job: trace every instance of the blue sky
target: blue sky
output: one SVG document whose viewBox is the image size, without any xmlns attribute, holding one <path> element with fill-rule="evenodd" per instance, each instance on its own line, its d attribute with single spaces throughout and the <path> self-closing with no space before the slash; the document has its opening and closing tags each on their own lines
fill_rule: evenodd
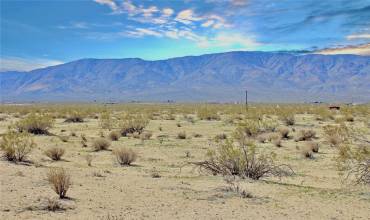
<svg viewBox="0 0 370 220">
<path fill-rule="evenodd" d="M 370 0 L 202 0 L 148 0 L 144 1 L 126 0 L 84 0 L 79 1 L 65 0 L 22 1 L 1 0 L 1 70 L 27 70 L 84 58 L 117 58 L 136 57 L 153 60 L 189 55 L 238 50 L 260 50 L 265 51 L 288 50 L 314 50 L 326 48 L 348 47 L 370 43 Z"/>
</svg>

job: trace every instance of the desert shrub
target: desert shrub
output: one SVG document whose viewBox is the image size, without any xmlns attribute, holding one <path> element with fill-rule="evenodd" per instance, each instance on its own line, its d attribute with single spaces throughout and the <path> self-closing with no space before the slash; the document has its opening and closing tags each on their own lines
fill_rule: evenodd
<svg viewBox="0 0 370 220">
<path fill-rule="evenodd" d="M 276 134 L 277 133 L 272 133 L 269 138 L 270 142 L 276 146 L 277 147 L 282 147 L 281 139 L 280 135 Z"/>
<path fill-rule="evenodd" d="M 232 140 L 227 140 L 218 144 L 217 150 L 210 150 L 207 154 L 207 158 L 205 161 L 192 163 L 199 166 L 201 170 L 210 172 L 214 175 L 219 174 L 225 176 L 235 175 L 244 178 L 249 178 L 257 180 L 264 177 L 271 176 L 281 176 L 294 174 L 292 170 L 288 165 L 276 165 L 273 153 L 269 154 L 258 152 L 254 144 L 246 145 L 247 141 L 239 141 L 239 145 L 235 145 Z"/>
<path fill-rule="evenodd" d="M 303 146 L 301 150 L 301 153 L 304 158 L 312 159 L 314 158 L 312 148 L 311 150 L 310 146 Z"/>
<path fill-rule="evenodd" d="M 202 137 L 202 134 L 196 133 L 195 134 L 194 132 L 193 137 L 198 138 Z"/>
<path fill-rule="evenodd" d="M 68 142 L 69 138 L 69 136 L 59 136 L 59 139 L 63 142 Z"/>
<path fill-rule="evenodd" d="M 180 139 L 186 139 L 187 137 L 186 132 L 185 131 L 181 131 L 183 132 L 179 132 L 177 135 L 177 138 Z"/>
<path fill-rule="evenodd" d="M 100 123 L 101 128 L 106 129 L 111 129 L 115 126 L 115 122 L 112 117 L 110 112 L 103 112 L 100 116 L 99 121 L 99 125 Z"/>
<path fill-rule="evenodd" d="M 25 160 L 27 156 L 32 150 L 36 145 L 28 134 L 24 132 L 20 133 L 13 131 L 8 131 L 2 138 L 0 145 L 1 150 L 4 152 L 4 156 L 7 160 L 16 162 L 20 162 Z"/>
<path fill-rule="evenodd" d="M 85 159 L 87 163 L 88 166 L 92 166 L 92 164 L 93 156 L 89 154 L 87 155 L 85 155 Z"/>
<path fill-rule="evenodd" d="M 241 122 L 234 133 L 234 135 L 238 136 L 255 137 L 259 134 L 266 132 L 273 132 L 275 131 L 278 124 L 275 120 L 266 118 L 261 118 L 263 119 L 247 119 Z"/>
<path fill-rule="evenodd" d="M 140 134 L 148 124 L 149 122 L 149 121 L 145 116 L 141 115 L 128 115 L 123 118 L 121 124 L 120 123 L 122 137 L 123 136 L 126 136 L 131 133 L 131 134 L 136 132 Z"/>
<path fill-rule="evenodd" d="M 85 134 L 81 134 L 81 143 L 82 147 L 87 147 L 88 146 L 87 143 L 87 139 Z"/>
<path fill-rule="evenodd" d="M 345 120 L 348 122 L 354 122 L 354 116 L 350 114 L 346 114 L 345 116 Z"/>
<path fill-rule="evenodd" d="M 94 139 L 92 146 L 95 151 L 108 150 L 109 146 L 110 148 L 111 142 L 104 138 L 99 138 L 95 140 Z"/>
<path fill-rule="evenodd" d="M 72 111 L 74 112 L 69 113 L 65 121 L 65 122 L 76 123 L 80 123 L 84 122 L 84 116 L 82 112 L 76 111 Z"/>
<path fill-rule="evenodd" d="M 218 114 L 216 110 L 206 107 L 201 107 L 203 108 L 199 108 L 197 112 L 197 117 L 202 120 L 220 120 L 220 116 Z"/>
<path fill-rule="evenodd" d="M 70 175 L 62 168 L 52 168 L 48 171 L 47 175 L 47 179 L 48 181 L 52 186 L 53 190 L 59 195 L 59 198 L 65 198 L 66 196 L 66 194 L 71 184 L 70 177 Z"/>
<path fill-rule="evenodd" d="M 264 133 L 263 134 L 259 134 L 256 138 L 259 143 L 266 143 L 268 140 L 268 134 Z"/>
<path fill-rule="evenodd" d="M 125 148 L 118 148 L 114 150 L 113 153 L 115 156 L 118 163 L 123 166 L 125 165 L 129 165 L 134 162 L 137 158 L 137 154 L 131 149 Z"/>
<path fill-rule="evenodd" d="M 61 159 L 61 158 L 65 153 L 65 149 L 60 147 L 52 147 L 48 149 L 43 153 L 46 155 L 46 156 L 53 160 L 57 161 Z"/>
<path fill-rule="evenodd" d="M 325 137 L 331 146 L 338 146 L 343 143 L 347 141 L 349 138 L 349 132 L 348 127 L 343 124 L 339 124 L 341 125 L 328 125 L 323 127 Z"/>
<path fill-rule="evenodd" d="M 145 131 L 140 134 L 140 138 L 142 141 L 147 140 L 149 140 L 152 136 L 152 132 L 148 131 Z"/>
<path fill-rule="evenodd" d="M 220 133 L 222 134 L 217 134 L 214 138 L 215 141 L 219 141 L 227 139 L 227 135 L 224 133 Z"/>
<path fill-rule="evenodd" d="M 55 199 L 50 199 L 48 198 L 45 203 L 45 205 L 44 209 L 48 211 L 52 211 L 53 212 L 66 210 L 66 209 L 59 200 Z"/>
<path fill-rule="evenodd" d="M 308 129 L 302 129 L 304 130 L 300 130 L 296 138 L 296 141 L 307 141 L 311 140 L 316 137 L 316 132 L 314 130 Z"/>
<path fill-rule="evenodd" d="M 281 127 L 277 129 L 281 136 L 281 138 L 285 139 L 289 139 L 289 132 L 290 132 L 289 128 L 285 127 Z"/>
<path fill-rule="evenodd" d="M 179 123 L 176 123 L 177 128 L 178 127 L 181 127 L 182 126 L 181 123 L 177 122 Z"/>
<path fill-rule="evenodd" d="M 109 136 L 109 137 L 111 141 L 115 141 L 119 140 L 119 139 L 121 136 L 120 132 L 116 131 L 111 131 L 108 136 Z"/>
<path fill-rule="evenodd" d="M 290 114 L 287 113 L 283 114 L 280 116 L 281 121 L 282 120 L 283 121 L 285 125 L 290 126 L 294 125 L 295 123 L 295 118 L 294 114 Z"/>
<path fill-rule="evenodd" d="M 348 144 L 341 144 L 338 148 L 338 155 L 336 158 L 338 167 L 342 174 L 346 180 L 350 180 L 357 184 L 370 184 L 370 145 L 368 141 L 364 143 L 360 143 L 363 145 L 356 146 L 352 146 Z"/>
<path fill-rule="evenodd" d="M 318 153 L 319 151 L 319 144 L 317 142 L 309 141 L 305 143 L 307 144 L 306 145 L 309 150 L 310 148 L 313 153 Z"/>
<path fill-rule="evenodd" d="M 47 115 L 29 114 L 26 118 L 22 119 L 15 124 L 15 128 L 20 132 L 27 132 L 35 134 L 49 134 L 48 130 L 52 127 L 54 123 L 54 119 Z"/>
</svg>

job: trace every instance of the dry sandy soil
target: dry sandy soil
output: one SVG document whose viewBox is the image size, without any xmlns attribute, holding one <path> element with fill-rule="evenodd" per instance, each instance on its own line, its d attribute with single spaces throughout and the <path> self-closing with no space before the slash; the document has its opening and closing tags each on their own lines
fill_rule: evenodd
<svg viewBox="0 0 370 220">
<path fill-rule="evenodd" d="M 251 194 L 250 198 L 243 198 L 238 193 L 228 190 L 228 185 L 221 176 L 214 176 L 199 172 L 197 168 L 187 162 L 204 160 L 207 150 L 214 147 L 211 140 L 218 134 L 224 133 L 229 135 L 235 130 L 235 125 L 226 124 L 224 120 L 218 121 L 197 120 L 192 124 L 178 115 L 176 120 L 151 120 L 145 130 L 153 132 L 153 137 L 143 142 L 139 139 L 124 137 L 112 142 L 110 150 L 122 146 L 134 149 L 139 156 L 132 166 L 121 167 L 116 163 L 111 151 L 93 152 L 90 146 L 93 139 L 99 137 L 101 130 L 98 119 L 87 118 L 84 123 L 67 123 L 58 118 L 50 133 L 69 136 L 68 142 L 64 142 L 55 136 L 33 136 L 37 146 L 28 157 L 34 163 L 26 165 L 11 163 L 4 159 L 0 159 L 0 219 L 154 219 L 370 219 L 370 186 L 356 185 L 345 182 L 338 173 L 334 159 L 336 151 L 323 141 L 322 126 L 330 122 L 316 121 L 313 115 L 301 114 L 296 116 L 296 124 L 289 129 L 313 128 L 317 133 L 316 141 L 320 143 L 319 153 L 315 154 L 315 159 L 304 159 L 297 148 L 301 143 L 291 139 L 282 141 L 283 146 L 279 148 L 270 143 L 259 143 L 258 146 L 277 153 L 277 161 L 290 165 L 296 173 L 292 176 L 280 178 L 269 177 L 258 181 L 248 180 L 239 180 L 240 187 Z M 72 184 L 67 194 L 68 198 L 60 200 L 66 210 L 53 212 L 41 209 L 49 198 L 58 198 L 46 179 L 46 175 L 50 167 L 64 167 L 71 176 Z M 45 149 L 52 146 L 65 147 L 66 153 L 61 161 L 53 161 L 44 155 Z M 5 121 L 0 121 L 0 133 L 5 133 L 8 125 L 18 119 L 8 115 Z M 81 147 L 81 134 L 85 134 L 88 139 L 88 147 Z M 89 154 L 93 156 L 92 166 L 88 166 L 84 157 Z M 177 134 L 182 131 L 186 131 L 187 139 L 177 139 Z M 168 135 L 161 144 L 158 139 L 158 135 Z M 158 173 L 161 178 L 154 178 L 152 173 Z M 201 134 L 203 137 L 192 137 L 194 133 Z M 354 123 L 362 123 L 362 119 L 356 119 Z M 106 128 L 103 132 L 107 136 L 109 132 Z M 71 131 L 78 136 L 70 136 Z M 295 137 L 296 132 L 290 134 Z"/>
</svg>

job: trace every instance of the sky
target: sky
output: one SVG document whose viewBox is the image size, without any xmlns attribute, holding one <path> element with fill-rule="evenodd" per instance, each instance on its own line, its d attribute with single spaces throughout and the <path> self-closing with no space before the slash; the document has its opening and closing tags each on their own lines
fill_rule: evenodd
<svg viewBox="0 0 370 220">
<path fill-rule="evenodd" d="M 129 58 L 136 57 L 148 60 L 156 60 L 182 56 L 231 51 L 267 51 L 294 50 L 329 51 L 331 55 L 341 51 L 352 52 L 348 48 L 364 48 L 370 55 L 370 0 L 147 0 L 143 1 L 131 0 L 44 0 L 40 1 L 30 0 L 1 0 L 1 39 L 0 56 L 1 62 L 0 71 L 29 70 L 85 58 Z"/>
</svg>

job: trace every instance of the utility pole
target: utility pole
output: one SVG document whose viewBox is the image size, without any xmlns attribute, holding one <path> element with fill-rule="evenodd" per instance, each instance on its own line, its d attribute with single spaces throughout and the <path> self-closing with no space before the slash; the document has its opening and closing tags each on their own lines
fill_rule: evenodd
<svg viewBox="0 0 370 220">
<path fill-rule="evenodd" d="M 245 107 L 247 111 L 248 109 L 248 92 L 249 91 L 245 90 Z"/>
</svg>

